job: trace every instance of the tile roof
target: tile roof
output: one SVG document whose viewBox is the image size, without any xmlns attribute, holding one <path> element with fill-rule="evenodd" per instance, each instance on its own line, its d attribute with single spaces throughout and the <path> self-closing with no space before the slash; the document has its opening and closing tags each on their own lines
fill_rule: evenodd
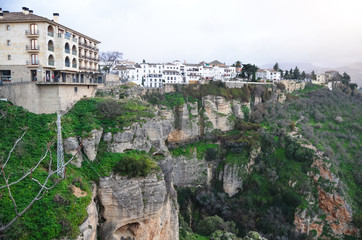
<svg viewBox="0 0 362 240">
<path fill-rule="evenodd" d="M 32 22 L 47 22 L 51 24 L 57 25 L 63 28 L 68 29 L 72 31 L 78 35 L 91 39 L 94 42 L 99 43 L 101 42 L 97 40 L 70 28 L 55 22 L 52 20 L 33 14 L 34 13 L 25 14 L 22 12 L 3 12 L 3 18 L 0 18 L 0 23 L 13 23 Z"/>
</svg>

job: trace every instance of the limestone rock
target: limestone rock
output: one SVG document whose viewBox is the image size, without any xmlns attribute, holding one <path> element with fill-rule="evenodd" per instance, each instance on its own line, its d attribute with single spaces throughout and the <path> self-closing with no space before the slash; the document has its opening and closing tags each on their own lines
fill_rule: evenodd
<svg viewBox="0 0 362 240">
<path fill-rule="evenodd" d="M 122 238 L 129 237 L 139 240 L 153 239 L 158 240 L 165 239 L 174 240 L 178 239 L 178 211 L 175 198 L 170 193 L 163 178 L 159 180 L 157 176 L 155 174 L 142 178 L 129 179 L 118 176 L 101 178 L 99 184 L 98 195 L 102 209 L 101 216 L 104 221 L 100 227 L 100 234 L 102 239 L 117 240 Z"/>
<path fill-rule="evenodd" d="M 108 142 L 112 141 L 112 134 L 113 133 L 109 132 L 105 134 L 104 133 L 103 140 L 103 141 Z"/>
<path fill-rule="evenodd" d="M 223 188 L 226 193 L 231 197 L 242 190 L 242 186 L 243 182 L 241 178 L 241 176 L 239 176 L 239 166 L 230 164 L 225 164 L 223 174 Z"/>
<path fill-rule="evenodd" d="M 108 143 L 108 147 L 111 152 L 123 152 L 128 149 L 135 149 L 149 151 L 152 146 L 158 151 L 167 151 L 167 147 L 165 145 L 165 141 L 172 128 L 169 120 L 151 119 L 144 123 L 134 123 L 127 131 L 117 133 L 113 135 L 113 141 Z"/>
<path fill-rule="evenodd" d="M 203 159 L 199 159 L 195 156 L 189 158 L 184 156 L 180 156 L 174 158 L 170 157 L 165 160 L 160 164 L 162 169 L 166 164 L 171 171 L 172 180 L 175 186 L 180 187 L 191 187 L 199 185 L 209 185 L 213 176 L 213 167 L 212 163 L 208 162 Z"/>
<path fill-rule="evenodd" d="M 95 184 L 93 185 L 92 198 L 91 202 L 87 207 L 86 211 L 87 209 L 88 216 L 86 220 L 79 226 L 80 234 L 77 239 L 78 240 L 95 240 L 97 239 L 97 235 L 98 215 L 98 211 L 97 206 L 94 200 L 95 200 L 97 191 L 96 185 Z"/>
<path fill-rule="evenodd" d="M 223 97 L 221 96 L 207 95 L 202 99 L 204 108 L 205 110 L 204 117 L 205 115 L 205 131 L 209 131 L 209 132 L 215 129 L 218 129 L 222 131 L 228 131 L 232 129 L 234 124 L 229 122 L 228 117 L 233 113 L 231 107 L 230 103 Z"/>
<path fill-rule="evenodd" d="M 96 159 L 97 152 L 97 148 L 101 138 L 103 131 L 102 127 L 100 130 L 95 129 L 90 132 L 91 136 L 83 140 L 83 148 L 84 152 L 90 161 L 94 161 L 95 157 Z"/>
<path fill-rule="evenodd" d="M 63 144 L 65 153 L 73 155 L 76 155 L 74 159 L 72 160 L 71 164 L 72 164 L 77 167 L 80 168 L 83 160 L 82 155 L 80 149 L 78 152 L 77 150 L 79 146 L 79 143 L 76 137 L 70 137 L 65 139 L 64 140 Z"/>
</svg>

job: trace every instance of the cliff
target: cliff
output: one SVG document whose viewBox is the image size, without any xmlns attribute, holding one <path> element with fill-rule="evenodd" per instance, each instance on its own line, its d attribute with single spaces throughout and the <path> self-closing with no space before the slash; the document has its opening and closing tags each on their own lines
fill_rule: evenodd
<svg viewBox="0 0 362 240">
<path fill-rule="evenodd" d="M 167 239 L 174 240 L 178 239 L 178 210 L 177 201 L 171 184 L 168 189 L 164 179 L 154 174 L 143 178 L 137 178 L 129 179 L 117 176 L 101 178 L 99 183 L 98 194 L 101 210 L 100 217 L 101 221 L 100 228 L 100 235 L 102 239 L 118 239 L 130 237 L 132 239 L 148 240 Z"/>
</svg>

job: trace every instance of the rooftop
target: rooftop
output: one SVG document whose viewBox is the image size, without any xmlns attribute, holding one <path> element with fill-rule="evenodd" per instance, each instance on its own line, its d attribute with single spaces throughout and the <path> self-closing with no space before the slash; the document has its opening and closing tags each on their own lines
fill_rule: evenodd
<svg viewBox="0 0 362 240">
<path fill-rule="evenodd" d="M 70 28 L 60 24 L 54 21 L 41 16 L 39 16 L 27 10 L 28 11 L 18 12 L 14 12 L 2 11 L 2 17 L 0 17 L 0 23 L 18 23 L 39 22 L 47 22 L 47 23 L 59 26 L 65 29 L 65 30 L 69 30 L 83 37 L 90 39 L 97 44 L 101 42 L 97 40 L 83 34 Z M 59 16 L 59 13 L 54 15 Z"/>
</svg>

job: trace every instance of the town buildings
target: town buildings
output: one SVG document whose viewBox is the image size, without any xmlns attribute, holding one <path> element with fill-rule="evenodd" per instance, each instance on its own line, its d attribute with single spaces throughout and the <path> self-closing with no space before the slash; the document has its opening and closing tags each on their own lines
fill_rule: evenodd
<svg viewBox="0 0 362 240">
<path fill-rule="evenodd" d="M 281 73 L 278 71 L 273 70 L 275 69 L 258 69 L 256 73 L 256 79 L 265 80 L 276 82 L 279 82 L 281 79 Z"/>
<path fill-rule="evenodd" d="M 24 6 L 21 12 L 0 11 L 0 97 L 8 99 L 14 103 L 36 113 L 46 113 L 61 112 L 71 107 L 75 101 L 85 96 L 89 97 L 94 96 L 98 80 L 98 47 L 99 41 L 59 23 L 59 14 L 54 12 L 52 20 L 37 15 Z"/>
<path fill-rule="evenodd" d="M 133 82 L 139 85 L 149 88 L 161 87 L 165 84 L 194 84 L 198 83 L 202 80 L 217 80 L 226 81 L 235 78 L 237 74 L 235 67 L 225 65 L 216 60 L 210 63 L 202 62 L 198 64 L 181 63 L 180 61 L 176 60 L 176 61 L 165 63 L 146 63 L 146 62 L 139 64 L 124 64 L 115 66 L 112 70 L 112 72 L 118 74 L 122 82 L 126 81 Z"/>
</svg>

